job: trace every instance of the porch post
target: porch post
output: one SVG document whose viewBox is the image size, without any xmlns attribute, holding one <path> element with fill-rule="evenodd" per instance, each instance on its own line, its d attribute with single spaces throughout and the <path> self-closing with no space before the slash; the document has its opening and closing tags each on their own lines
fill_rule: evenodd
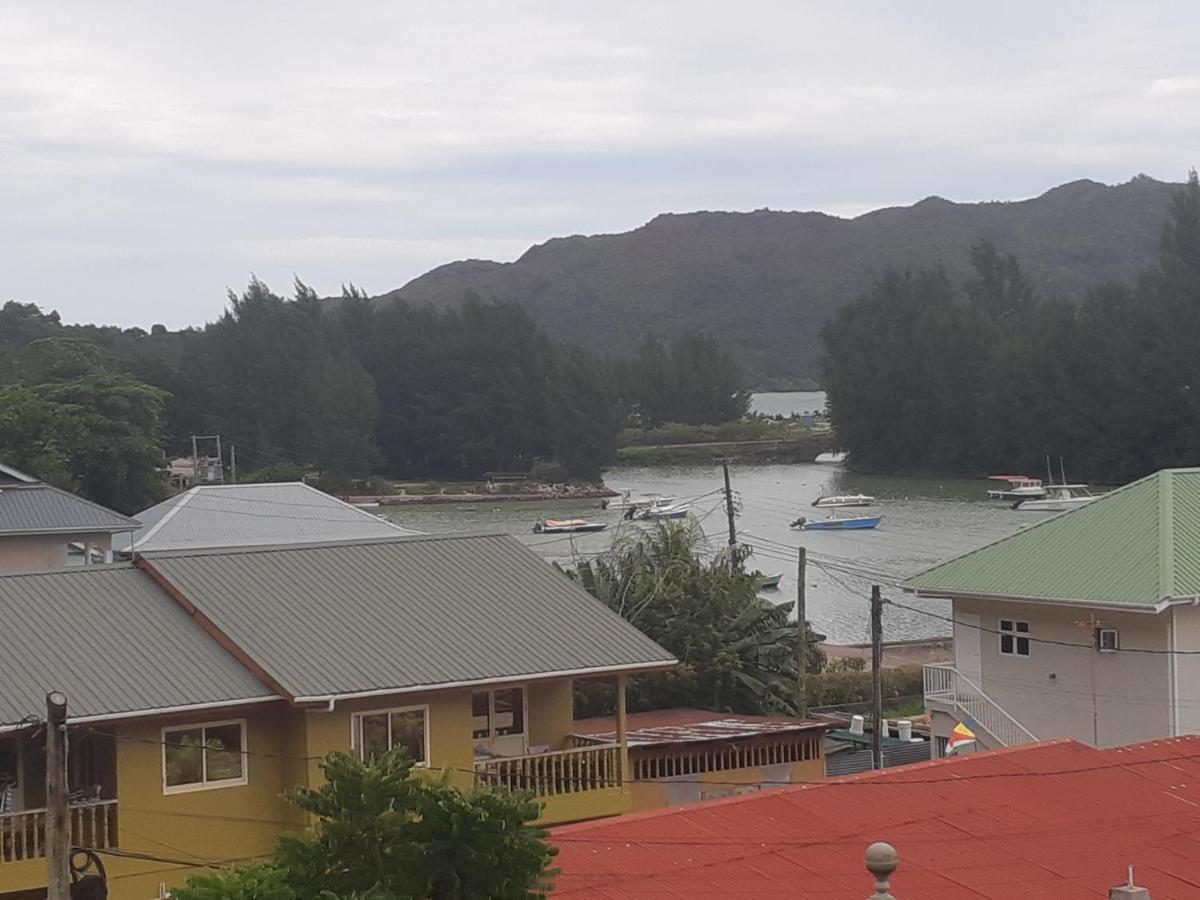
<svg viewBox="0 0 1200 900">
<path fill-rule="evenodd" d="M 617 740 L 620 748 L 620 777 L 622 785 L 627 784 L 629 779 L 629 757 L 627 735 L 626 689 L 627 681 L 627 675 L 621 674 L 617 676 L 616 689 Z"/>
</svg>

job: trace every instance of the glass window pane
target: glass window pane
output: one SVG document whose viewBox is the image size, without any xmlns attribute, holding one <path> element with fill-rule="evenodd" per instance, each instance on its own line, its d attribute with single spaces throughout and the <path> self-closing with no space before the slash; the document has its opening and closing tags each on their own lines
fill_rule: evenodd
<svg viewBox="0 0 1200 900">
<path fill-rule="evenodd" d="M 361 753 L 364 759 L 374 756 L 380 756 L 389 749 L 388 717 L 385 713 L 360 716 L 360 743 Z"/>
<path fill-rule="evenodd" d="M 392 741 L 392 747 L 404 747 L 408 752 L 411 758 L 418 762 L 425 763 L 425 715 L 422 709 L 391 713 Z"/>
<path fill-rule="evenodd" d="M 472 694 L 472 721 L 473 735 L 474 739 L 486 738 L 490 736 L 489 719 L 489 692 L 477 692 Z"/>
<path fill-rule="evenodd" d="M 243 778 L 242 734 L 241 723 L 205 728 L 205 745 L 207 757 L 207 781 L 211 782 Z"/>
<path fill-rule="evenodd" d="M 1002 635 L 1000 638 L 1000 652 L 1003 654 L 1013 654 L 1013 644 L 1014 638 L 1009 635 Z"/>
<path fill-rule="evenodd" d="M 1016 631 L 1020 633 L 1029 633 L 1029 622 L 1016 622 Z"/>
<path fill-rule="evenodd" d="M 1000 630 L 1005 631 L 1013 631 L 1013 624 L 1011 620 L 1000 620 Z"/>
<path fill-rule="evenodd" d="M 203 728 L 166 731 L 164 738 L 165 772 L 165 782 L 168 787 L 203 783 L 203 757 L 202 752 Z"/>
<path fill-rule="evenodd" d="M 1030 656 L 1030 643 L 1028 638 L 1017 638 L 1016 648 L 1017 650 L 1017 655 L 1026 656 Z"/>
<path fill-rule="evenodd" d="M 510 689 L 495 692 L 494 698 L 495 716 L 493 720 L 493 728 L 496 735 L 501 735 L 523 734 L 524 728 L 523 693 L 522 689 Z"/>
</svg>

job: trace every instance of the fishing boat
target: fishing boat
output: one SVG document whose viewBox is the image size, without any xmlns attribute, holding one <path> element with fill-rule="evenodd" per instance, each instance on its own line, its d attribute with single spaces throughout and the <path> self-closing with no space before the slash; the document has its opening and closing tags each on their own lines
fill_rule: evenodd
<svg viewBox="0 0 1200 900">
<path fill-rule="evenodd" d="M 686 518 L 691 510 L 691 503 L 659 503 L 646 508 L 629 510 L 625 517 L 635 519 L 666 520 Z"/>
<path fill-rule="evenodd" d="M 554 520 L 550 518 L 536 523 L 532 528 L 535 533 L 547 534 L 570 533 L 598 532 L 607 528 L 607 523 L 588 522 L 582 519 Z"/>
<path fill-rule="evenodd" d="M 624 491 L 619 498 L 605 498 L 600 501 L 600 508 L 613 510 L 644 509 L 657 505 L 669 504 L 675 502 L 676 497 L 653 493 L 635 495 L 630 491 Z"/>
<path fill-rule="evenodd" d="M 1042 498 L 1046 496 L 1046 489 L 1041 479 L 1020 475 L 990 475 L 988 480 L 1008 482 L 1008 487 L 987 490 L 987 494 L 990 499 L 1012 501 L 1019 501 Z"/>
<path fill-rule="evenodd" d="M 775 574 L 773 575 L 761 575 L 757 576 L 757 586 L 759 590 L 768 589 L 777 589 L 782 578 L 782 574 Z"/>
<path fill-rule="evenodd" d="M 843 464 L 848 458 L 848 452 L 844 451 L 826 451 L 817 455 L 814 462 L 822 464 Z"/>
<path fill-rule="evenodd" d="M 1054 484 L 1045 486 L 1045 497 L 1028 499 L 1014 503 L 1014 508 L 1021 511 L 1039 511 L 1062 512 L 1083 506 L 1097 499 L 1099 495 L 1091 494 L 1086 484 Z"/>
<path fill-rule="evenodd" d="M 819 508 L 837 508 L 870 506 L 876 503 L 876 497 L 863 494 L 843 495 L 821 496 L 813 501 L 812 506 Z"/>
<path fill-rule="evenodd" d="M 880 523 L 883 516 L 861 516 L 844 518 L 834 517 L 822 520 L 810 521 L 804 517 L 800 517 L 791 523 L 791 527 L 809 531 L 824 530 L 852 530 L 875 529 Z"/>
</svg>

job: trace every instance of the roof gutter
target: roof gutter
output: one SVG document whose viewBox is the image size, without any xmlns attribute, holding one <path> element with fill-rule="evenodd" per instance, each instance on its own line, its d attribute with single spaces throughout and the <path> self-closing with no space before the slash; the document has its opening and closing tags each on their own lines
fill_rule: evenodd
<svg viewBox="0 0 1200 900">
<path fill-rule="evenodd" d="M 203 703 L 199 703 L 157 708 L 110 713 L 104 713 L 75 717 L 68 717 L 66 721 L 68 725 L 77 725 L 101 722 L 166 716 L 268 703 L 286 699 L 277 695 Z M 0 733 L 6 733 L 42 724 L 40 720 L 34 720 L 26 723 L 14 723 L 0 726 Z"/>
<path fill-rule="evenodd" d="M 1129 612 L 1156 614 L 1161 612 L 1177 598 L 1168 598 L 1153 604 L 1132 604 L 1083 599 L 1054 599 L 1029 596 L 998 595 L 902 586 L 904 591 L 922 599 L 971 600 L 1010 603 L 1024 603 L 1075 608 L 1086 607 L 1108 609 Z"/>
<path fill-rule="evenodd" d="M 506 683 L 527 683 L 565 677 L 596 677 L 609 674 L 642 673 L 668 670 L 678 665 L 677 658 L 655 662 L 535 673 L 401 687 L 391 687 L 352 692 L 302 696 L 292 698 L 295 704 L 325 704 L 328 710 L 338 701 L 370 698 L 382 696 L 428 692 Z"/>
</svg>

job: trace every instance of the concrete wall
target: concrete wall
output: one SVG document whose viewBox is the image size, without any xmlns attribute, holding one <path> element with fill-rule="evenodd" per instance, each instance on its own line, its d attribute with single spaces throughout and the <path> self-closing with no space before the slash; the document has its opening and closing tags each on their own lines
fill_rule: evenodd
<svg viewBox="0 0 1200 900">
<path fill-rule="evenodd" d="M 55 535 L 28 535 L 0 536 L 0 573 L 41 571 L 66 567 L 67 547 L 68 542 L 90 543 L 106 552 L 111 549 L 111 535 L 105 534 Z"/>
<path fill-rule="evenodd" d="M 1000 618 L 1030 622 L 1030 637 L 1085 646 L 1071 647 L 1032 642 L 1030 657 L 1001 655 L 999 635 L 978 631 L 978 651 L 983 691 L 1040 739 L 1069 737 L 1090 745 L 1110 747 L 1172 735 L 1171 657 L 1165 654 L 1101 653 L 1092 648 L 1093 634 L 1088 617 L 1094 613 L 1100 626 L 1118 628 L 1121 647 L 1161 650 L 1170 649 L 1170 614 L 1122 613 L 1078 607 L 959 600 L 954 602 L 954 615 L 978 615 L 982 628 L 998 630 Z M 972 659 L 975 647 L 956 648 L 956 653 Z"/>
</svg>

